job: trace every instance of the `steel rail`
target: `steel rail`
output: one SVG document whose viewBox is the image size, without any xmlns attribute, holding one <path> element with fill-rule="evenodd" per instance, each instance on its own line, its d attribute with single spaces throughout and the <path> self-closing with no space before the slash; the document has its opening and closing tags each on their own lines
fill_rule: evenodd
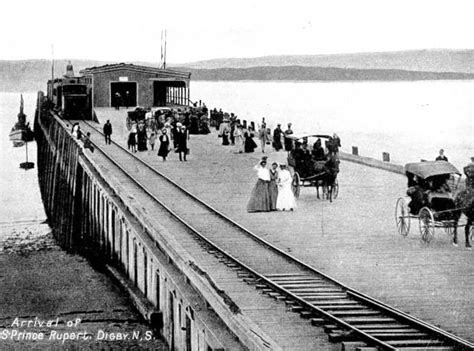
<svg viewBox="0 0 474 351">
<path fill-rule="evenodd" d="M 253 233 L 194 195 L 171 179 L 157 170 L 142 159 L 129 151 L 119 144 L 112 140 L 115 145 L 145 166 L 153 172 L 164 179 L 197 202 L 228 222 L 255 240 L 281 255 L 287 260 L 300 266 L 305 270 L 323 277 L 330 282 L 338 286 L 344 290 L 350 295 L 355 297 L 365 303 L 376 308 L 400 321 L 407 322 L 431 334 L 435 334 L 437 338 L 441 339 L 449 343 L 457 343 L 461 348 L 474 350 L 474 344 L 446 331 L 407 314 L 373 298 L 347 286 L 342 283 L 287 253 Z M 271 286 L 275 289 L 294 299 L 308 308 L 315 311 L 341 326 L 352 330 L 362 338 L 377 344 L 385 349 L 396 349 L 380 340 L 376 339 L 346 322 L 317 307 L 306 301 L 254 270 L 208 239 L 183 219 L 148 190 L 148 189 L 125 170 L 110 156 L 105 153 L 99 145 L 91 140 L 91 142 L 113 163 L 129 177 L 150 196 L 194 233 L 211 246 Z M 87 121 L 82 121 L 87 125 L 98 133 L 102 135 L 103 133 Z"/>
</svg>

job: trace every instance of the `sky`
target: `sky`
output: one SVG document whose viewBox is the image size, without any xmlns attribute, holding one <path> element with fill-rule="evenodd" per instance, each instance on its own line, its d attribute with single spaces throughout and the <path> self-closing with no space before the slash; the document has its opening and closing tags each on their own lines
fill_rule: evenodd
<svg viewBox="0 0 474 351">
<path fill-rule="evenodd" d="M 321 1 L 279 0 L 240 0 L 226 1 L 202 0 L 196 1 L 180 0 L 114 0 L 88 0 L 74 1 L 52 0 L 7 0 L 0 3 L 0 60 L 37 59 L 50 59 L 53 55 L 57 59 L 94 59 L 107 61 L 128 62 L 133 61 L 160 62 L 161 30 L 167 29 L 167 63 L 183 63 L 216 58 L 237 57 L 254 57 L 270 55 L 307 55 L 442 48 L 455 49 L 474 49 L 474 22 L 472 18 L 474 7 L 473 1 L 463 0 L 440 1 L 436 0 L 330 0 Z"/>
</svg>

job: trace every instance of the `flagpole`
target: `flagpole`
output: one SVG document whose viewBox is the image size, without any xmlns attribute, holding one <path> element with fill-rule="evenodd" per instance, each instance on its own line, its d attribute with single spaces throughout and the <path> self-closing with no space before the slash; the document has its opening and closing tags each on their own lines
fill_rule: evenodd
<svg viewBox="0 0 474 351">
<path fill-rule="evenodd" d="M 52 66 L 51 71 L 52 83 L 54 83 L 54 45 L 53 43 L 51 47 L 52 49 Z"/>
<path fill-rule="evenodd" d="M 166 48 L 167 32 L 165 28 L 164 35 L 164 53 L 163 64 L 163 68 L 166 69 Z"/>
</svg>

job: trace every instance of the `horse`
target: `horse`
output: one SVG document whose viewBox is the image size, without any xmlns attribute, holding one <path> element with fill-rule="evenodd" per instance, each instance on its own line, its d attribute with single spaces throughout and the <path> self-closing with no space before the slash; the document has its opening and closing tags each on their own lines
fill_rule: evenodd
<svg viewBox="0 0 474 351">
<path fill-rule="evenodd" d="M 468 187 L 465 189 L 461 190 L 456 193 L 454 201 L 455 205 L 456 211 L 454 211 L 453 220 L 454 231 L 453 235 L 453 245 L 457 246 L 458 242 L 457 233 L 457 228 L 459 220 L 462 214 L 466 215 L 467 221 L 464 229 L 465 231 L 465 244 L 466 248 L 471 249 L 470 236 L 470 232 L 474 222 L 474 188 Z"/>
<path fill-rule="evenodd" d="M 320 199 L 319 192 L 319 187 L 323 187 L 323 194 L 327 194 L 327 197 L 331 203 L 333 198 L 333 191 L 339 171 L 339 162 L 340 162 L 335 153 L 330 153 L 328 159 L 324 165 L 323 172 L 319 174 L 315 182 L 315 185 L 317 193 L 317 198 Z"/>
</svg>

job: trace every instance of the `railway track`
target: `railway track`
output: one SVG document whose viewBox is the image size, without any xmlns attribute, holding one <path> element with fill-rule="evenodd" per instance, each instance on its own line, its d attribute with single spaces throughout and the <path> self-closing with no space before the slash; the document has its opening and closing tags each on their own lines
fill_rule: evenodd
<svg viewBox="0 0 474 351">
<path fill-rule="evenodd" d="M 357 345 L 387 350 L 474 350 L 473 344 L 439 328 L 407 314 L 353 289 L 317 270 L 259 237 L 198 198 L 134 154 L 113 141 L 104 148 L 94 142 L 95 147 L 133 182 L 157 202 L 162 209 L 186 226 L 205 249 L 230 267 L 238 271 L 238 275 L 264 293 L 285 303 L 304 318 L 311 319 L 311 324 L 324 327 L 333 342 L 353 342 Z M 103 138 L 102 132 L 89 122 L 81 121 L 81 129 L 90 132 L 93 139 Z"/>
</svg>

